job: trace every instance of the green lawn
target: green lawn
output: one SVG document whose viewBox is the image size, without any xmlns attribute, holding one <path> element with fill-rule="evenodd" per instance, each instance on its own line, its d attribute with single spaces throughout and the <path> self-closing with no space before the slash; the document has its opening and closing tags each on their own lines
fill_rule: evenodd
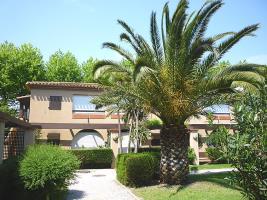
<svg viewBox="0 0 267 200">
<path fill-rule="evenodd" d="M 226 173 L 220 173 L 222 174 L 199 175 L 191 175 L 187 184 L 183 186 L 172 186 L 158 185 L 131 189 L 137 196 L 142 198 L 145 200 L 245 200 L 237 189 L 229 185 L 227 180 L 223 179 L 229 175 Z"/>
<path fill-rule="evenodd" d="M 196 170 L 211 169 L 217 169 L 228 168 L 232 168 L 230 164 L 204 164 L 200 165 L 196 166 L 198 165 L 190 165 L 190 170 L 193 171 L 191 170 Z"/>
</svg>

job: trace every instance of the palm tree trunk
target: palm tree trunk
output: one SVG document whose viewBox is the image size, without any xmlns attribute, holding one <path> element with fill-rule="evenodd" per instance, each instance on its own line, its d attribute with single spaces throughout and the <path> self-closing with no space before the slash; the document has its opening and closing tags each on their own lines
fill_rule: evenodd
<svg viewBox="0 0 267 200">
<path fill-rule="evenodd" d="M 162 183 L 171 184 L 178 184 L 182 183 L 185 179 L 189 172 L 188 150 L 189 144 L 189 130 L 183 125 L 178 126 L 163 126 L 160 134 L 161 138 L 161 157 L 160 170 L 161 172 L 160 179 Z"/>
</svg>

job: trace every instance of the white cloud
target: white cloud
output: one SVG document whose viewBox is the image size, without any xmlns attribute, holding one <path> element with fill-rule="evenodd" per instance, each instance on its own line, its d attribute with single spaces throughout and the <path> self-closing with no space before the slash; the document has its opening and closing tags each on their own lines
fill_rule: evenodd
<svg viewBox="0 0 267 200">
<path fill-rule="evenodd" d="M 261 55 L 257 55 L 247 58 L 246 61 L 250 63 L 261 64 L 265 64 L 266 66 L 267 62 L 267 54 L 263 54 Z"/>
</svg>

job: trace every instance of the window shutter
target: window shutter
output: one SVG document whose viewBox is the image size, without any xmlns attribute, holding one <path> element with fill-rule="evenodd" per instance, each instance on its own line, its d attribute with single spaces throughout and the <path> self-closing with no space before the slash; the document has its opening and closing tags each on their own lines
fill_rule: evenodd
<svg viewBox="0 0 267 200">
<path fill-rule="evenodd" d="M 49 109 L 52 110 L 61 110 L 61 108 L 62 96 L 50 96 L 49 103 Z"/>
</svg>

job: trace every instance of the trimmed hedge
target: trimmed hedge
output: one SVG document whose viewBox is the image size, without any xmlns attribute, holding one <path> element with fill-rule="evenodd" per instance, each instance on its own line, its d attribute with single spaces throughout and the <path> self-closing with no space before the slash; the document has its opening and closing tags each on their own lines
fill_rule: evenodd
<svg viewBox="0 0 267 200">
<path fill-rule="evenodd" d="M 156 152 L 160 153 L 161 152 L 161 148 L 159 147 L 149 147 L 151 148 L 147 147 L 141 147 L 138 149 L 138 153 L 149 152 Z"/>
<path fill-rule="evenodd" d="M 123 184 L 128 186 L 132 186 L 136 187 L 150 184 L 155 177 L 159 171 L 158 169 L 159 165 L 159 155 L 160 154 L 152 152 L 154 153 L 138 153 L 120 154 L 118 155 L 116 165 L 117 179 Z"/>
<path fill-rule="evenodd" d="M 140 153 L 146 152 L 150 152 L 159 153 L 159 159 L 160 157 L 161 148 L 159 147 L 153 147 L 149 148 L 145 147 L 143 148 L 139 148 L 138 151 Z M 188 153 L 189 164 L 193 165 L 195 161 L 196 157 L 196 155 L 193 148 L 189 148 Z"/>
<path fill-rule="evenodd" d="M 113 153 L 112 149 L 106 148 L 101 148 L 97 149 L 72 149 L 68 151 L 71 151 L 81 162 L 80 168 L 90 168 L 94 169 L 103 168 L 111 168 L 112 161 L 113 159 Z"/>
</svg>

